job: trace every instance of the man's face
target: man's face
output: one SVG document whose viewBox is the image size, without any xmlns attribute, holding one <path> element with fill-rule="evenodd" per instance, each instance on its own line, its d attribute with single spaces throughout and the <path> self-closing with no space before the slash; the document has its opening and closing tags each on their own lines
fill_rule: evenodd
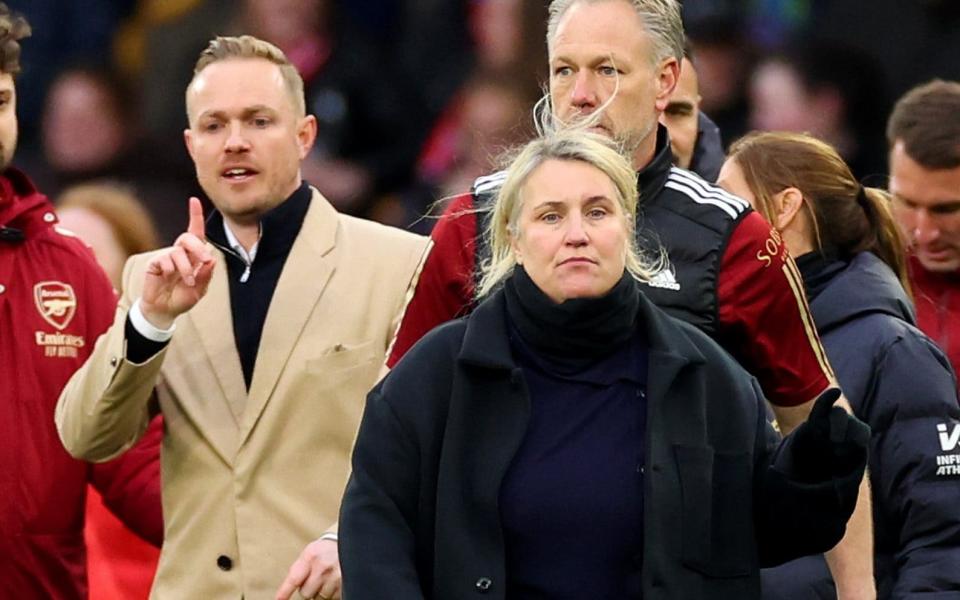
<svg viewBox="0 0 960 600">
<path fill-rule="evenodd" d="M 16 114 L 16 97 L 14 80 L 11 74 L 0 72 L 0 170 L 6 169 L 12 160 L 17 145 L 18 129 Z"/>
<path fill-rule="evenodd" d="M 301 185 L 300 162 L 308 152 L 316 136 L 316 122 L 312 116 L 298 117 L 293 101 L 285 86 L 278 66 L 264 59 L 229 59 L 212 63 L 196 76 L 188 92 L 189 129 L 185 131 L 185 141 L 196 168 L 198 181 L 212 202 L 228 219 L 242 223 L 256 223 L 264 213 L 281 203 Z"/>
<path fill-rule="evenodd" d="M 960 270 L 960 166 L 950 169 L 928 169 L 914 161 L 907 153 L 902 141 L 897 141 L 890 154 L 890 191 L 894 197 L 894 215 L 903 233 L 912 245 L 915 255 L 924 268 L 933 272 L 951 272 Z"/>
<path fill-rule="evenodd" d="M 675 88 L 669 97 L 666 109 L 660 117 L 660 121 L 669 131 L 672 149 L 678 166 L 688 169 L 691 164 L 698 133 L 698 124 L 700 98 L 697 74 L 691 61 L 684 57 L 679 79 Z"/>
<path fill-rule="evenodd" d="M 599 122 L 596 131 L 623 141 L 628 149 L 634 149 L 634 165 L 640 169 L 651 159 L 654 151 L 657 119 L 666 106 L 668 97 L 676 83 L 678 63 L 672 58 L 653 65 L 653 41 L 633 7 L 624 0 L 610 0 L 596 3 L 575 3 L 563 16 L 549 47 L 550 73 L 550 94 L 555 113 L 564 123 L 595 112 L 616 93 Z"/>
</svg>

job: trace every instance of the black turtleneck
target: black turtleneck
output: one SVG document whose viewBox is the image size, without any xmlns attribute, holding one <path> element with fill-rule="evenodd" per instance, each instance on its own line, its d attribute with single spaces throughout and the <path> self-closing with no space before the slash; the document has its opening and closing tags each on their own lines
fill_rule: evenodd
<svg viewBox="0 0 960 600">
<path fill-rule="evenodd" d="M 522 370 L 530 399 L 530 419 L 522 442 L 500 486 L 499 501 L 504 538 L 507 580 L 506 596 L 514 600 L 553 598 L 561 600 L 590 597 L 624 600 L 640 598 L 643 530 L 643 478 L 646 399 L 647 346 L 636 322 L 640 290 L 628 274 L 605 296 L 556 304 L 535 285 L 520 266 L 504 286 L 512 354 Z"/>
<path fill-rule="evenodd" d="M 644 202 L 648 202 L 658 197 L 665 186 L 673 164 L 673 156 L 667 130 L 664 126 L 658 124 L 657 129 L 654 155 L 650 162 L 637 172 L 641 209 Z M 638 219 L 641 213 L 638 209 Z"/>
<path fill-rule="evenodd" d="M 283 267 L 302 225 L 311 201 L 312 193 L 308 184 L 303 183 L 291 196 L 263 216 L 260 223 L 260 237 L 256 254 L 246 281 L 240 281 L 247 267 L 243 259 L 232 251 L 225 235 L 223 217 L 218 211 L 214 211 L 207 220 L 205 227 L 207 239 L 223 251 L 227 265 L 231 313 L 236 344 L 246 385 L 249 390 L 266 315 Z M 128 318 L 126 330 L 128 344 L 127 355 L 130 362 L 143 363 L 166 345 L 148 340 L 135 331 Z"/>
<path fill-rule="evenodd" d="M 557 304 L 539 289 L 522 266 L 518 266 L 513 274 L 504 284 L 505 300 L 510 321 L 527 345 L 539 354 L 556 362 L 568 363 L 572 368 L 583 367 L 610 355 L 625 345 L 634 335 L 636 317 L 639 307 L 639 291 L 636 281 L 626 272 L 614 287 L 604 295 L 596 298 L 576 298 Z"/>
</svg>

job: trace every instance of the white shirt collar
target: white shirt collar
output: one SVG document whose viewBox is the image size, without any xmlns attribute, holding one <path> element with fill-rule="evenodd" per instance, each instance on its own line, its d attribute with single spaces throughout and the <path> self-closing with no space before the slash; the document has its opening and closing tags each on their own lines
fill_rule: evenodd
<svg viewBox="0 0 960 600">
<path fill-rule="evenodd" d="M 259 244 L 260 238 L 257 241 L 248 252 L 238 240 L 227 224 L 226 220 L 223 220 L 223 227 L 227 241 L 232 250 L 233 250 L 241 256 L 248 265 L 252 263 L 255 259 Z"/>
</svg>

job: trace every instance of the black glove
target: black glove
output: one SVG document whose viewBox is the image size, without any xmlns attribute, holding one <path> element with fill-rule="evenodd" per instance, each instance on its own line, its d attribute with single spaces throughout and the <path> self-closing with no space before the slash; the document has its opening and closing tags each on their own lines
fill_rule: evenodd
<svg viewBox="0 0 960 600">
<path fill-rule="evenodd" d="M 810 484 L 823 482 L 833 479 L 844 479 L 854 476 L 859 480 L 865 470 L 871 431 L 868 425 L 834 404 L 841 394 L 838 388 L 829 388 L 817 398 L 808 418 L 788 438 L 790 442 L 789 463 L 785 470 L 797 481 Z"/>
<path fill-rule="evenodd" d="M 866 466 L 870 430 L 868 426 L 833 403 L 841 396 L 838 389 L 831 387 L 817 398 L 808 419 L 783 440 L 772 459 L 772 468 L 766 469 L 760 485 L 757 504 L 760 508 L 756 526 L 760 564 L 764 567 L 775 566 L 798 557 L 827 551 L 842 539 L 847 522 L 855 508 L 861 482 Z"/>
</svg>

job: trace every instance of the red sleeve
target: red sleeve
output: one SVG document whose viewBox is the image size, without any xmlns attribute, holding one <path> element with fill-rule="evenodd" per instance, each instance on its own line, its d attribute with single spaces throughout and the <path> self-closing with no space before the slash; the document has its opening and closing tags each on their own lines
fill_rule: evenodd
<svg viewBox="0 0 960 600">
<path fill-rule="evenodd" d="M 159 454 L 163 431 L 162 417 L 157 416 L 151 422 L 143 437 L 131 448 L 116 459 L 104 463 L 91 465 L 91 482 L 101 495 L 104 503 L 124 524 L 143 539 L 158 547 L 163 543 L 163 530 Z"/>
<path fill-rule="evenodd" d="M 417 341 L 433 328 L 467 312 L 472 304 L 474 289 L 475 243 L 477 224 L 472 195 L 466 194 L 452 200 L 431 233 L 433 247 L 426 260 L 413 297 L 408 305 L 387 363 L 391 369 Z"/>
<path fill-rule="evenodd" d="M 76 274 L 84 273 L 84 284 L 83 305 L 87 311 L 86 334 L 90 341 L 83 350 L 82 357 L 84 361 L 93 350 L 94 342 L 107 330 L 114 320 L 116 306 L 118 301 L 117 291 L 113 287 L 107 275 L 97 261 L 91 248 L 78 238 L 60 234 L 59 241 L 68 246 L 72 246 L 72 250 L 76 253 L 72 268 Z"/>
<path fill-rule="evenodd" d="M 145 540 L 158 547 L 162 544 L 163 538 L 159 452 L 162 439 L 162 419 L 158 416 L 151 423 L 141 440 L 121 456 L 107 463 L 91 464 L 89 478 L 91 483 L 102 496 L 104 504 L 128 527 Z M 82 250 L 86 255 L 91 266 L 86 306 L 91 310 L 88 323 L 91 342 L 85 349 L 89 353 L 95 344 L 91 341 L 107 330 L 113 321 L 116 303 L 116 295 L 106 275 L 96 263 L 89 248 L 83 245 Z"/>
<path fill-rule="evenodd" d="M 719 336 L 725 348 L 729 349 L 751 374 L 757 377 L 768 400 L 777 406 L 795 406 L 813 399 L 835 379 L 818 336 L 806 299 L 802 279 L 779 234 L 758 213 L 752 212 L 743 219 L 732 233 L 722 260 L 718 284 Z"/>
</svg>

